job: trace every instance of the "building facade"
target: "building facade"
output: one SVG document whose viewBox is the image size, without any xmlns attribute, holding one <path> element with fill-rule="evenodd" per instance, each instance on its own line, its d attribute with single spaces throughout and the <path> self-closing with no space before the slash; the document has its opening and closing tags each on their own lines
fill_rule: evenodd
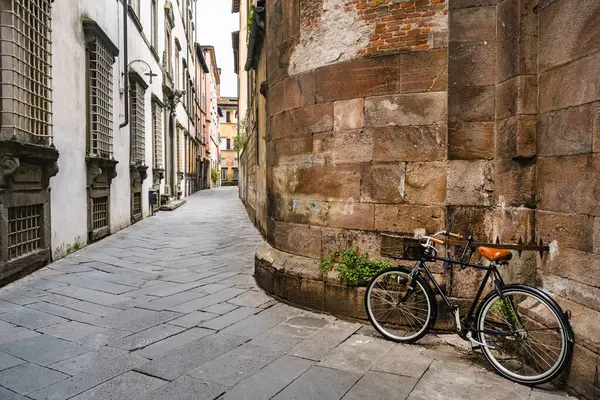
<svg viewBox="0 0 600 400">
<path fill-rule="evenodd" d="M 219 128 L 220 115 L 219 112 L 218 101 L 220 94 L 220 70 L 217 65 L 217 61 L 215 51 L 213 46 L 200 46 L 200 47 L 209 70 L 209 72 L 206 76 L 208 84 L 206 88 L 206 105 L 207 115 L 209 119 L 207 122 L 207 138 L 206 153 L 210 168 L 208 177 L 209 181 L 208 183 L 210 188 L 217 187 L 221 184 L 219 179 L 220 169 Z"/>
<path fill-rule="evenodd" d="M 600 50 L 600 25 L 593 23 L 600 11 L 597 1 L 546 0 L 434 1 L 334 1 L 274 0 L 254 3 L 248 43 L 240 37 L 240 47 L 247 46 L 248 57 L 239 63 L 249 67 L 248 109 L 257 101 L 267 120 L 264 164 L 260 145 L 253 146 L 251 133 L 241 158 L 243 181 L 248 183 L 240 195 L 272 250 L 268 258 L 257 258 L 257 277 L 268 270 L 271 260 L 291 254 L 313 269 L 316 260 L 334 250 L 356 247 L 374 257 L 380 256 L 380 233 L 392 232 L 409 236 L 446 229 L 471 234 L 483 241 L 550 243 L 550 254 L 517 256 L 505 272 L 508 281 L 535 283 L 551 293 L 564 308 L 572 311 L 576 343 L 572 366 L 563 378 L 571 389 L 588 399 L 597 394 L 598 344 L 595 328 L 600 322 L 600 265 L 595 261 L 600 253 L 599 175 L 598 119 L 600 107 L 600 75 L 596 72 Z M 478 274 L 440 272 L 450 295 L 458 299 L 474 295 Z M 287 291 L 297 298 L 312 298 L 318 310 L 334 300 L 316 289 L 320 286 L 308 278 Z M 262 129 L 260 113 L 248 129 Z M 258 195 L 261 181 L 266 186 L 264 198 Z M 264 12 L 264 26 L 253 17 Z M 251 6 L 240 1 L 240 11 Z"/>
<path fill-rule="evenodd" d="M 239 172 L 238 153 L 235 145 L 236 137 L 238 134 L 238 98 L 222 97 L 217 102 L 222 114 L 220 118 L 220 172 L 221 186 L 234 186 L 238 184 L 239 178 Z"/>
<path fill-rule="evenodd" d="M 184 197 L 209 184 L 202 163 L 207 157 L 209 132 L 213 131 L 213 141 L 218 135 L 217 100 L 219 78 L 213 51 L 207 65 L 203 83 L 197 85 L 195 32 L 196 2 L 191 0 L 164 0 L 100 2 L 89 0 L 54 2 L 50 0 L 16 0 L 0 2 L 2 90 L 0 144 L 0 282 L 15 278 L 153 214 L 160 205 L 150 206 L 150 192 L 155 189 L 162 205 Z M 22 32 L 37 32 L 32 36 Z"/>
</svg>

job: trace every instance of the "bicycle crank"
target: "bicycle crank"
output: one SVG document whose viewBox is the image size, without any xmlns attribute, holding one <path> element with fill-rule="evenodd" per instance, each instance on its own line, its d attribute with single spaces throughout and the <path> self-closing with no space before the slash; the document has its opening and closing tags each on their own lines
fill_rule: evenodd
<svg viewBox="0 0 600 400">
<path fill-rule="evenodd" d="M 494 346 L 482 343 L 476 340 L 472 337 L 472 333 L 470 330 L 466 335 L 466 337 L 470 342 L 479 346 L 481 346 L 496 350 L 497 348 Z"/>
</svg>

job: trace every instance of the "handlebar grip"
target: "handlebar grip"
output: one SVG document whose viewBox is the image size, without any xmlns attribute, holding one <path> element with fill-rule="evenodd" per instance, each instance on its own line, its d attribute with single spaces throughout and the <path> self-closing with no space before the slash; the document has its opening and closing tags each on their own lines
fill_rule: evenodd
<svg viewBox="0 0 600 400">
<path fill-rule="evenodd" d="M 435 243 L 440 244 L 440 245 L 445 243 L 444 241 L 436 238 L 431 237 L 430 240 L 430 241 Z"/>
<path fill-rule="evenodd" d="M 456 233 L 448 232 L 448 236 L 459 239 L 464 239 L 464 236 L 461 235 Z"/>
</svg>

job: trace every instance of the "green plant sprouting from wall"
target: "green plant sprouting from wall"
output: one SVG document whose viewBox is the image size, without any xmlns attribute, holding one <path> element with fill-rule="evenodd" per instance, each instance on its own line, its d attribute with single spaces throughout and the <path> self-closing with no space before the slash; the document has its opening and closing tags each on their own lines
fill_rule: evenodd
<svg viewBox="0 0 600 400">
<path fill-rule="evenodd" d="M 253 12 L 256 6 L 255 4 L 251 4 L 250 7 L 248 14 L 247 21 L 247 43 L 249 42 L 250 34 L 252 26 L 253 20 Z"/>
<path fill-rule="evenodd" d="M 214 169 L 215 168 L 211 169 L 211 179 L 214 184 L 216 184 L 218 178 L 218 174 L 216 170 Z"/>
<path fill-rule="evenodd" d="M 379 260 L 370 260 L 367 254 L 362 255 L 357 249 L 345 249 L 331 252 L 329 255 L 318 260 L 321 276 L 326 276 L 328 272 L 335 268 L 338 272 L 341 279 L 353 284 L 359 284 L 364 283 L 373 278 L 380 270 L 394 266 L 391 263 Z"/>
<path fill-rule="evenodd" d="M 238 132 L 236 136 L 234 138 L 234 150 L 240 154 L 243 150 L 245 146 L 247 140 L 246 127 L 246 119 L 243 119 L 239 122 L 238 127 Z"/>
</svg>

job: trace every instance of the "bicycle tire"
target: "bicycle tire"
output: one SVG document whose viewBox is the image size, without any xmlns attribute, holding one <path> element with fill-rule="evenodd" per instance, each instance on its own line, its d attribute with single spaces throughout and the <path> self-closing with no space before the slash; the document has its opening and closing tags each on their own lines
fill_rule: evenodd
<svg viewBox="0 0 600 400">
<path fill-rule="evenodd" d="M 383 321 L 378 321 L 378 318 L 374 315 L 372 302 L 370 300 L 373 293 L 374 287 L 381 278 L 395 273 L 410 276 L 412 269 L 405 267 L 397 266 L 381 270 L 370 282 L 365 293 L 365 308 L 369 319 L 372 325 L 381 335 L 390 340 L 403 343 L 411 343 L 416 341 L 423 337 L 434 323 L 437 316 L 437 304 L 435 297 L 431 288 L 425 279 L 421 276 L 417 276 L 417 286 L 415 287 L 425 300 L 427 304 L 427 314 L 423 318 L 424 324 L 415 333 L 408 336 L 400 336 L 393 334 L 384 328 Z"/>
<path fill-rule="evenodd" d="M 509 304 L 513 303 L 514 295 L 521 296 L 515 299 L 521 299 L 517 308 L 520 312 L 515 312 L 513 306 L 498 313 L 498 309 L 491 311 L 503 315 L 504 320 L 495 324 L 500 325 L 513 324 L 505 319 L 511 319 L 522 327 L 519 332 L 508 335 L 489 334 L 485 332 L 485 318 L 494 305 L 500 304 L 500 308 L 507 307 L 505 303 L 496 291 L 490 292 L 483 300 L 478 308 L 476 320 L 479 341 L 484 344 L 481 348 L 484 356 L 497 373 L 510 380 L 524 385 L 538 385 L 551 381 L 563 372 L 571 360 L 573 349 L 573 342 L 572 331 L 567 318 L 561 308 L 552 298 L 542 291 L 534 287 L 523 285 L 507 285 L 501 290 L 504 297 L 511 300 Z M 532 361 L 532 356 L 537 356 L 545 354 L 557 354 L 557 359 L 551 364 L 547 360 L 543 361 L 551 368 L 532 376 L 527 376 L 508 370 L 496 356 L 494 352 L 505 356 L 506 366 L 510 363 L 515 363 L 514 359 L 519 358 L 520 369 L 535 371 L 543 364 L 538 361 Z M 485 345 L 492 345 L 491 338 L 506 336 L 508 344 L 499 350 L 496 343 L 497 348 L 491 349 Z M 536 338 L 532 332 L 543 332 L 550 335 L 540 340 Z M 560 346 L 550 346 L 547 340 L 560 338 Z M 528 330 L 524 325 L 523 320 L 531 325 L 544 328 Z M 550 324 L 556 320 L 557 327 L 545 326 Z M 525 296 L 529 296 L 528 300 L 521 300 Z"/>
</svg>

